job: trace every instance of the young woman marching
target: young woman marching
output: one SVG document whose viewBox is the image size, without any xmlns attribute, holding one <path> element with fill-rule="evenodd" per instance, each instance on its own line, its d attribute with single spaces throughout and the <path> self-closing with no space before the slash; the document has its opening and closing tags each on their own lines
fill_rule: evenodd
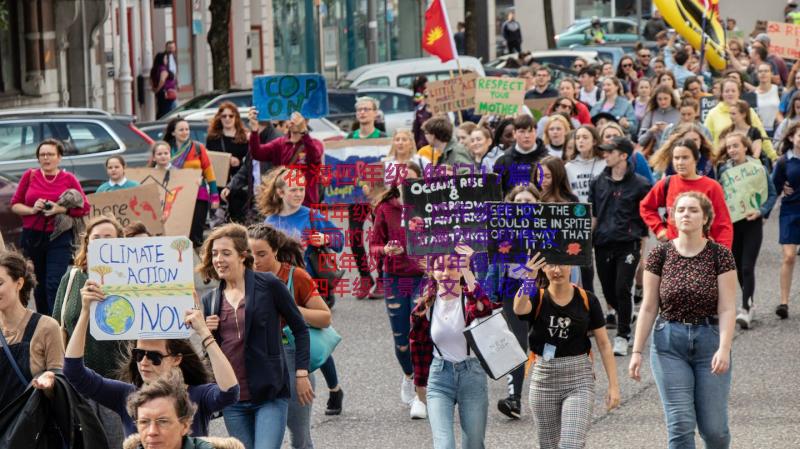
<svg viewBox="0 0 800 449">
<path fill-rule="evenodd" d="M 729 249 L 708 239 L 708 234 L 714 221 L 715 208 L 704 194 L 692 191 L 676 195 L 672 211 L 678 235 L 671 241 L 662 243 L 652 250 L 647 259 L 644 283 L 644 298 L 640 311 L 628 375 L 638 382 L 641 378 L 642 352 L 655 322 L 655 327 L 650 356 L 653 374 L 664 408 L 670 449 L 693 448 L 697 427 L 707 449 L 729 448 L 731 438 L 728 426 L 728 400 L 731 381 L 730 360 L 736 313 L 736 266 Z"/>
<path fill-rule="evenodd" d="M 759 171 L 763 171 L 763 179 L 767 186 L 768 196 L 757 209 L 752 209 L 741 219 L 733 223 L 733 238 L 732 251 L 737 269 L 737 275 L 742 292 L 742 308 L 737 316 L 736 320 L 742 329 L 749 329 L 753 316 L 753 307 L 755 287 L 755 268 L 758 256 L 762 245 L 764 217 L 768 216 L 777 199 L 777 192 L 770 178 L 769 171 L 753 155 L 750 139 L 746 135 L 739 132 L 731 132 L 722 139 L 718 157 L 718 173 L 721 180 L 723 173 L 732 168 L 752 161 L 758 163 Z M 741 187 L 740 185 L 722 185 L 726 195 L 734 193 L 727 190 Z"/>
<path fill-rule="evenodd" d="M 781 201 L 779 242 L 782 246 L 782 262 L 780 274 L 781 301 L 776 310 L 776 314 L 782 319 L 788 318 L 788 306 L 794 268 L 797 255 L 797 247 L 800 243 L 800 121 L 788 128 L 781 146 L 783 153 L 775 165 L 772 180 L 778 193 L 784 195 Z"/>
<path fill-rule="evenodd" d="M 474 251 L 466 245 L 460 245 L 455 248 L 455 255 L 441 255 L 433 264 L 432 279 L 423 286 L 424 291 L 411 315 L 412 324 L 409 336 L 414 373 L 414 382 L 421 394 L 425 391 L 434 449 L 455 449 L 454 410 L 458 407 L 461 430 L 462 449 L 483 449 L 488 411 L 488 396 L 487 377 L 477 358 L 471 354 L 463 331 L 474 319 L 490 315 L 492 306 L 488 297 L 482 290 L 471 270 L 469 261 Z"/>
<path fill-rule="evenodd" d="M 387 312 L 394 340 L 394 352 L 404 374 L 401 385 L 400 393 L 401 401 L 411 406 L 410 414 L 412 419 L 425 419 L 427 414 L 424 402 L 418 398 L 414 388 L 412 358 L 409 349 L 409 335 L 411 311 L 414 305 L 413 298 L 417 295 L 423 272 L 406 253 L 407 245 L 400 188 L 404 180 L 398 178 L 378 200 L 375 209 L 375 219 L 370 239 L 370 251 L 376 259 L 382 258 L 384 272 L 389 281 L 389 293 L 385 298 Z M 409 178 L 421 178 L 421 168 L 410 161 L 407 166 Z"/>
<path fill-rule="evenodd" d="M 592 331 L 598 346 L 609 383 L 606 404 L 608 411 L 619 406 L 620 394 L 612 348 L 606 329 L 601 305 L 593 294 L 569 283 L 570 266 L 547 264 L 537 253 L 526 264 L 529 278 L 537 280 L 538 294 L 532 296 L 522 287 L 514 298 L 514 312 L 529 325 L 529 348 L 536 356 L 530 379 L 530 405 L 534 418 L 540 449 L 551 449 L 573 447 L 584 447 L 591 423 L 594 400 L 594 387 L 595 383 L 591 353 L 591 342 L 587 332 Z"/>
<path fill-rule="evenodd" d="M 286 284 L 307 324 L 318 329 L 330 326 L 332 313 L 321 297 L 310 275 L 304 270 L 303 249 L 300 242 L 290 238 L 282 232 L 266 224 L 257 224 L 248 228 L 249 245 L 254 258 L 254 271 L 271 273 Z M 292 390 L 287 419 L 287 428 L 289 429 L 292 447 L 298 449 L 309 449 L 314 447 L 310 432 L 312 407 L 312 403 L 300 404 L 294 384 L 296 351 L 295 345 L 284 338 L 283 347 L 289 373 L 289 384 Z M 313 373 L 309 373 L 309 378 L 313 389 L 315 384 Z"/>
</svg>

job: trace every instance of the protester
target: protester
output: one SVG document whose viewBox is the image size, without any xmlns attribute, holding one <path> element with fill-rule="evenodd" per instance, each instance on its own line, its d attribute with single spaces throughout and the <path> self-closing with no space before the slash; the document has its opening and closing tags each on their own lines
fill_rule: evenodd
<svg viewBox="0 0 800 449">
<path fill-rule="evenodd" d="M 540 66 L 534 70 L 535 75 L 533 88 L 527 91 L 525 95 L 525 99 L 537 99 L 550 98 L 558 96 L 558 91 L 550 84 L 551 76 L 550 70 L 546 67 Z"/>
<path fill-rule="evenodd" d="M 608 380 L 608 390 L 605 400 L 606 407 L 609 411 L 619 406 L 620 394 L 614 358 L 605 326 L 601 305 L 593 294 L 571 284 L 569 278 L 570 266 L 547 264 L 537 253 L 527 264 L 529 278 L 536 274 L 537 294 L 532 296 L 525 288 L 520 288 L 514 299 L 514 312 L 529 325 L 528 344 L 535 358 L 530 375 L 530 401 L 539 448 L 552 449 L 568 447 L 585 447 L 593 413 L 595 381 L 591 353 L 591 342 L 588 333 L 592 332 L 601 355 L 603 364 Z"/>
<path fill-rule="evenodd" d="M 600 144 L 609 144 L 614 137 L 621 137 L 625 135 L 625 132 L 619 124 L 615 122 L 611 122 L 602 126 L 598 126 Z M 634 167 L 634 172 L 646 178 L 651 185 L 655 182 L 652 172 L 644 156 L 639 152 L 635 152 L 630 162 Z"/>
<path fill-rule="evenodd" d="M 758 207 L 749 211 L 745 217 L 733 223 L 733 234 L 732 253 L 736 264 L 737 276 L 742 292 L 742 307 L 736 317 L 736 321 L 742 329 L 750 328 L 753 317 L 753 311 L 755 287 L 755 266 L 762 246 L 764 218 L 768 216 L 777 199 L 777 192 L 774 185 L 771 181 L 768 167 L 761 166 L 765 183 L 768 187 L 768 195 Z M 742 164 L 753 161 L 759 162 L 753 155 L 750 139 L 744 134 L 734 131 L 726 135 L 722 140 L 723 144 L 718 151 L 717 161 L 720 180 L 726 171 Z M 729 184 L 723 184 L 723 190 L 727 196 L 733 197 L 738 186 Z"/>
<path fill-rule="evenodd" d="M 177 104 L 177 93 L 178 84 L 175 70 L 171 68 L 171 55 L 169 51 L 156 54 L 154 58 L 149 76 L 151 87 L 155 95 L 156 101 L 156 119 L 159 119 L 174 109 Z M 174 47 L 174 42 L 171 46 Z"/>
<path fill-rule="evenodd" d="M 696 165 L 696 173 L 716 180 L 717 176 L 714 166 L 715 153 L 709 141 L 703 131 L 702 125 L 689 123 L 691 124 L 683 124 L 675 128 L 667 140 L 650 159 L 650 163 L 655 171 L 659 172 L 664 176 L 670 176 L 676 173 L 672 165 L 673 153 L 673 149 L 678 142 L 684 139 L 692 140 L 699 149 L 700 155 Z"/>
<path fill-rule="evenodd" d="M 322 142 L 313 138 L 309 134 L 307 122 L 299 113 L 295 112 L 290 120 L 288 134 L 262 144 L 259 133 L 251 133 L 249 145 L 252 158 L 257 161 L 266 161 L 275 167 L 282 166 L 300 166 L 306 181 L 305 195 L 302 204 L 308 207 L 320 203 L 319 184 L 320 178 L 319 173 L 322 162 L 324 148 Z M 258 126 L 258 111 L 252 107 L 248 116 L 251 130 Z"/>
<path fill-rule="evenodd" d="M 722 94 L 721 92 L 720 102 L 709 111 L 704 122 L 705 127 L 710 131 L 713 138 L 713 145 L 718 145 L 719 139 L 723 130 L 727 129 L 732 123 L 730 115 L 730 111 L 741 98 L 741 86 L 739 82 L 731 78 L 726 78 L 721 85 Z M 749 115 L 751 125 L 757 129 L 762 137 L 767 135 L 758 114 L 750 107 L 748 116 Z M 777 156 L 769 140 L 762 141 L 762 149 L 772 161 L 777 157 Z"/>
<path fill-rule="evenodd" d="M 532 180 L 541 191 L 541 202 L 578 202 L 579 198 L 572 192 L 567 174 L 565 168 L 564 162 L 559 159 L 552 156 L 546 156 L 537 164 L 532 175 Z"/>
<path fill-rule="evenodd" d="M 168 122 L 165 133 L 165 141 L 170 144 L 171 165 L 179 169 L 200 169 L 202 173 L 202 180 L 199 187 L 193 215 L 189 237 L 196 249 L 203 244 L 203 233 L 207 220 L 209 209 L 217 209 L 219 205 L 219 197 L 214 169 L 204 145 L 191 139 L 189 123 L 184 119 L 177 117 Z"/>
<path fill-rule="evenodd" d="M 642 78 L 637 82 L 636 96 L 631 103 L 634 109 L 634 113 L 638 122 L 641 123 L 646 113 L 651 98 L 653 86 L 651 80 L 648 78 Z"/>
<path fill-rule="evenodd" d="M 204 243 L 198 272 L 206 279 L 220 280 L 219 287 L 203 296 L 204 315 L 209 328 L 233 367 L 240 387 L 239 403 L 225 407 L 223 415 L 228 433 L 241 441 L 247 449 L 277 449 L 281 447 L 286 426 L 289 401 L 291 395 L 285 357 L 281 348 L 281 318 L 287 323 L 295 339 L 296 392 L 301 405 L 312 402 L 314 395 L 308 378 L 309 354 L 309 333 L 303 318 L 285 285 L 272 275 L 253 271 L 253 258 L 248 247 L 247 229 L 238 224 L 229 224 L 213 230 Z M 242 322 L 249 323 L 247 331 L 242 334 L 240 326 Z"/>
<path fill-rule="evenodd" d="M 413 376 L 414 372 L 409 344 L 409 336 L 411 313 L 413 302 L 422 280 L 423 273 L 412 258 L 407 255 L 407 238 L 405 228 L 407 218 L 404 214 L 400 187 L 405 182 L 398 178 L 377 201 L 375 212 L 375 220 L 370 238 L 370 251 L 377 258 L 382 258 L 384 272 L 388 278 L 389 293 L 386 297 L 386 308 L 394 340 L 394 353 L 404 374 L 401 385 L 400 395 L 402 403 L 410 405 L 410 414 L 412 419 L 425 419 L 427 415 L 424 399 L 417 396 L 414 387 Z M 422 178 L 421 168 L 410 162 L 407 167 L 409 177 Z"/>
<path fill-rule="evenodd" d="M 784 118 L 776 129 L 774 137 L 775 146 L 778 146 L 786 136 L 786 132 L 792 125 L 800 120 L 800 94 L 795 94 L 788 103 L 788 109 Z"/>
<path fill-rule="evenodd" d="M 124 449 L 148 449 L 156 447 L 160 449 L 237 449 L 243 446 L 233 438 L 206 438 L 190 437 L 199 408 L 191 394 L 187 389 L 180 371 L 172 371 L 130 395 L 126 405 L 127 414 L 131 416 L 139 433 L 130 437 L 125 442 Z"/>
<path fill-rule="evenodd" d="M 677 32 L 670 36 L 668 44 L 664 49 L 664 58 L 666 69 L 675 75 L 675 84 L 673 88 L 684 85 L 685 79 L 698 74 L 689 69 L 687 63 L 690 56 L 689 51 L 684 47 L 675 48 L 675 44 L 677 37 Z"/>
<path fill-rule="evenodd" d="M 422 127 L 426 139 L 429 143 L 427 147 L 420 148 L 417 154 L 422 157 L 431 160 L 434 166 L 441 165 L 446 165 L 458 168 L 459 164 L 467 166 L 473 165 L 472 160 L 467 149 L 458 143 L 453 137 L 454 126 L 447 116 L 435 116 L 426 121 Z"/>
<path fill-rule="evenodd" d="M 682 125 L 695 125 L 699 127 L 703 136 L 710 142 L 712 139 L 710 132 L 699 120 L 700 115 L 699 102 L 693 98 L 685 98 L 681 101 L 679 109 L 680 117 L 679 122 L 668 126 L 664 129 L 658 142 L 652 149 L 656 151 L 664 146 L 665 142 L 676 132 L 680 129 Z M 644 154 L 649 157 L 653 154 Z"/>
<path fill-rule="evenodd" d="M 789 106 L 789 102 L 800 89 L 800 66 L 794 64 L 791 71 L 789 74 L 787 85 L 781 98 L 781 102 L 779 108 L 779 112 L 784 115 L 787 115 L 791 109 Z"/>
<path fill-rule="evenodd" d="M 738 100 L 730 107 L 729 112 L 732 124 L 720 133 L 720 139 L 731 132 L 740 132 L 749 138 L 751 142 L 753 156 L 760 160 L 762 153 L 762 141 L 766 139 L 757 128 L 752 125 L 749 104 L 743 100 Z"/>
<path fill-rule="evenodd" d="M 696 166 L 700 158 L 700 150 L 695 141 L 685 137 L 675 143 L 672 152 L 672 164 L 677 176 L 668 176 L 658 181 L 640 204 L 640 213 L 642 218 L 659 241 L 664 242 L 675 239 L 678 234 L 678 224 L 675 220 L 669 219 L 665 220 L 659 213 L 658 209 L 662 207 L 672 210 L 676 199 L 681 193 L 690 191 L 699 192 L 708 197 L 713 207 L 713 219 L 710 224 L 708 236 L 715 242 L 728 248 L 732 246 L 732 225 L 728 209 L 721 186 L 712 179 L 697 173 Z"/>
<path fill-rule="evenodd" d="M 595 128 L 588 125 L 584 125 L 576 130 L 575 139 L 576 154 L 574 158 L 568 160 L 565 165 L 565 168 L 571 191 L 577 196 L 580 202 L 586 202 L 588 198 L 590 182 L 601 173 L 606 168 L 606 164 L 602 154 L 598 149 L 599 139 Z"/>
<path fill-rule="evenodd" d="M 800 123 L 796 123 L 787 129 L 781 148 L 783 153 L 775 165 L 772 180 L 779 196 L 782 194 L 779 223 L 779 242 L 782 247 L 782 263 L 780 271 L 780 279 L 781 299 L 775 313 L 782 319 L 788 318 L 788 307 L 794 268 L 797 255 L 797 250 L 800 243 Z"/>
<path fill-rule="evenodd" d="M 210 122 L 206 139 L 206 149 L 210 151 L 224 152 L 230 154 L 228 180 L 232 180 L 244 165 L 244 160 L 248 153 L 249 146 L 248 141 L 249 134 L 242 121 L 239 111 L 235 104 L 225 100 L 219 107 L 216 113 Z M 247 192 L 237 189 L 225 196 L 224 200 L 227 201 L 227 213 L 230 220 L 239 223 L 245 222 L 246 214 L 246 208 L 248 201 Z M 252 130 L 257 133 L 258 127 Z"/>
<path fill-rule="evenodd" d="M 37 282 L 34 292 L 36 309 L 41 315 L 52 315 L 59 280 L 70 260 L 72 247 L 76 235 L 82 228 L 82 218 L 90 212 L 90 206 L 79 182 L 74 175 L 60 168 L 61 161 L 64 154 L 64 146 L 60 141 L 53 139 L 45 139 L 38 144 L 35 154 L 40 167 L 28 169 L 24 172 L 10 201 L 12 211 L 22 219 L 22 232 L 20 245 L 24 254 L 34 265 Z"/>
<path fill-rule="evenodd" d="M 103 302 L 106 297 L 101 284 L 89 279 L 80 290 L 80 313 L 67 346 L 64 364 L 64 374 L 73 386 L 83 395 L 117 414 L 121 418 L 125 437 L 135 433 L 135 418 L 129 415 L 125 405 L 129 397 L 145 385 L 151 384 L 167 375 L 174 369 L 180 369 L 189 390 L 189 395 L 198 406 L 196 418 L 192 425 L 193 434 L 200 436 L 208 435 L 210 421 L 213 414 L 236 402 L 240 391 L 233 368 L 212 336 L 199 310 L 185 311 L 185 320 L 196 332 L 211 363 L 216 383 L 210 383 L 211 375 L 203 360 L 188 340 L 176 339 L 139 339 L 128 346 L 125 359 L 119 366 L 118 375 L 103 376 L 84 365 L 84 352 L 92 302 Z"/>
<path fill-rule="evenodd" d="M 487 173 L 491 173 L 495 163 L 504 153 L 496 147 L 492 145 L 491 134 L 488 128 L 481 126 L 475 128 L 470 135 L 469 150 L 473 158 L 476 172 Z"/>
<path fill-rule="evenodd" d="M 768 137 L 772 137 L 775 129 L 778 123 L 784 119 L 779 110 L 781 89 L 779 86 L 772 83 L 772 67 L 767 63 L 762 63 L 757 66 L 758 84 L 755 90 L 757 101 L 757 111 Z"/>
<path fill-rule="evenodd" d="M 471 353 L 463 332 L 474 320 L 491 314 L 492 305 L 469 267 L 474 251 L 463 243 L 455 247 L 455 254 L 437 256 L 431 268 L 432 273 L 422 286 L 423 290 L 411 315 L 411 328 L 409 337 L 414 374 L 414 383 L 420 393 L 424 392 L 426 399 L 434 449 L 455 448 L 455 438 L 453 414 L 457 406 L 460 418 L 462 449 L 483 449 L 488 412 L 488 393 L 487 376 L 477 358 Z"/>
<path fill-rule="evenodd" d="M 420 75 L 413 81 L 411 88 L 414 93 L 414 99 L 416 103 L 414 119 L 412 125 L 412 130 L 414 134 L 415 142 L 417 149 L 421 148 L 429 144 L 425 137 L 422 126 L 426 121 L 432 117 L 432 113 L 428 109 L 426 99 L 427 95 L 426 91 L 428 79 L 425 75 Z"/>
<path fill-rule="evenodd" d="M 637 122 L 633 108 L 630 102 L 625 99 L 622 84 L 618 78 L 611 76 L 602 81 L 602 87 L 604 99 L 593 106 L 591 110 L 592 117 L 602 112 L 606 112 L 613 115 L 628 135 L 637 128 Z"/>
<path fill-rule="evenodd" d="M 636 63 L 638 67 L 642 74 L 641 79 L 650 78 L 656 75 L 651 65 L 652 59 L 653 58 L 651 49 L 643 46 L 636 50 Z"/>
<path fill-rule="evenodd" d="M 575 110 L 579 103 L 585 108 L 587 107 L 578 101 L 566 96 L 559 96 L 547 109 L 547 115 L 543 115 L 537 123 L 537 135 L 545 136 L 545 127 L 549 124 L 551 117 L 560 116 L 567 120 L 567 132 L 580 126 L 582 122 L 576 117 Z M 591 118 L 588 114 L 588 109 L 586 113 L 589 116 L 588 123 L 591 123 Z"/>
<path fill-rule="evenodd" d="M 581 86 L 577 80 L 571 77 L 561 78 L 558 84 L 558 91 L 560 96 L 569 99 L 572 104 L 571 111 L 568 112 L 572 120 L 576 120 L 581 124 L 587 124 L 591 123 L 591 116 L 589 112 L 589 108 L 581 101 L 579 101 L 578 94 Z M 554 109 L 558 112 L 567 112 L 558 110 L 559 104 L 563 108 L 565 103 L 560 103 L 560 99 L 557 99 L 555 105 L 550 110 Z"/>
<path fill-rule="evenodd" d="M 647 106 L 647 110 L 641 123 L 641 127 L 639 131 L 638 142 L 642 147 L 646 149 L 655 147 L 661 136 L 668 126 L 677 124 L 680 120 L 680 114 L 677 101 L 671 88 L 661 85 L 656 87 L 650 100 Z M 642 151 L 648 154 L 648 151 L 644 150 Z"/>
<path fill-rule="evenodd" d="M 604 171 L 591 182 L 587 201 L 592 204 L 593 226 L 593 240 L 598 278 L 609 309 L 615 312 L 614 316 L 617 326 L 617 331 L 613 348 L 614 355 L 626 356 L 631 342 L 632 305 L 631 292 L 641 252 L 642 238 L 648 237 L 648 230 L 639 214 L 639 204 L 651 188 L 647 180 L 634 172 L 628 161 L 633 154 L 633 144 L 625 137 L 615 137 L 611 144 L 600 145 L 599 150 L 603 152 L 606 164 Z"/>
<path fill-rule="evenodd" d="M 109 180 L 98 187 L 95 193 L 100 193 L 110 191 L 122 190 L 139 186 L 138 182 L 132 180 L 128 180 L 125 176 L 126 161 L 121 155 L 107 157 L 105 165 Z"/>
<path fill-rule="evenodd" d="M 0 375 L 3 380 L 0 390 L 0 403 L 4 409 L 26 390 L 29 384 L 39 389 L 50 390 L 52 385 L 53 370 L 61 370 L 63 363 L 64 350 L 57 322 L 50 317 L 33 311 L 27 308 L 30 296 L 36 284 L 36 279 L 27 259 L 17 252 L 2 250 L 0 254 L 0 335 L 5 352 L 2 357 L 3 363 L 0 363 Z M 7 360 L 7 356 L 13 356 L 13 360 Z"/>
<path fill-rule="evenodd" d="M 664 85 L 677 92 L 678 88 L 678 83 L 674 75 L 670 70 L 666 70 L 656 76 L 656 86 Z"/>
<path fill-rule="evenodd" d="M 677 228 L 676 239 L 659 244 L 648 256 L 644 282 L 644 299 L 640 310 L 628 376 L 637 381 L 641 381 L 642 352 L 655 322 L 655 329 L 650 353 L 653 374 L 663 404 L 670 448 L 694 447 L 696 426 L 707 448 L 728 448 L 731 439 L 728 424 L 728 402 L 731 379 L 731 348 L 735 326 L 736 277 L 734 261 L 729 248 L 706 239 L 713 225 L 716 206 L 702 193 L 684 191 L 676 196 L 671 208 Z"/>
<path fill-rule="evenodd" d="M 632 57 L 626 55 L 621 58 L 618 64 L 615 76 L 622 82 L 624 92 L 631 100 L 635 95 L 637 82 L 643 75 L 641 71 L 638 71 L 635 63 Z"/>
<path fill-rule="evenodd" d="M 579 91 L 578 98 L 582 103 L 586 104 L 589 108 L 593 108 L 602 98 L 603 92 L 601 88 L 597 84 L 597 71 L 592 67 L 584 67 L 579 72 L 578 77 L 581 87 Z"/>
<path fill-rule="evenodd" d="M 470 142 L 470 137 L 471 133 L 475 130 L 478 125 L 475 123 L 468 121 L 460 124 L 456 129 L 456 139 L 459 144 L 467 148 Z"/>
<path fill-rule="evenodd" d="M 568 120 L 562 114 L 555 114 L 547 118 L 547 122 L 544 127 L 542 137 L 544 144 L 549 156 L 553 156 L 559 158 L 563 157 L 564 148 L 567 133 L 572 129 Z M 562 101 L 568 101 L 565 99 Z"/>
<path fill-rule="evenodd" d="M 496 149 L 503 153 L 509 149 L 514 147 L 516 143 L 515 138 L 514 118 L 504 118 L 494 127 L 494 134 L 492 140 L 494 144 Z"/>
<path fill-rule="evenodd" d="M 529 183 L 531 171 L 538 161 L 547 155 L 547 151 L 541 140 L 537 139 L 535 118 L 527 115 L 518 115 L 513 121 L 514 130 L 515 146 L 509 149 L 495 162 L 493 171 L 499 175 L 502 181 L 503 192 L 507 193 L 516 185 Z"/>
<path fill-rule="evenodd" d="M 160 170 L 167 171 L 174 168 L 171 162 L 171 156 L 170 143 L 160 140 L 151 144 L 150 151 L 150 161 L 147 165 Z"/>
<path fill-rule="evenodd" d="M 282 232 L 266 224 L 257 224 L 248 228 L 249 246 L 254 258 L 254 269 L 258 272 L 272 273 L 286 285 L 304 319 L 309 326 L 319 329 L 330 327 L 331 322 L 331 312 L 320 295 L 310 275 L 304 270 L 303 249 L 299 241 L 290 238 Z M 312 448 L 311 428 L 312 403 L 300 404 L 295 385 L 295 369 L 296 349 L 293 342 L 283 339 L 283 350 L 286 357 L 291 397 L 288 409 L 287 426 L 290 432 L 291 446 L 295 448 Z M 315 375 L 309 373 L 312 391 L 315 387 Z M 325 364 L 329 364 L 336 373 L 332 355 Z"/>
<path fill-rule="evenodd" d="M 402 167 L 412 162 L 423 169 L 431 162 L 430 160 L 418 155 L 416 150 L 412 132 L 407 129 L 397 129 L 392 139 L 392 143 L 387 156 L 383 161 L 384 165 L 384 171 L 386 175 L 386 184 L 391 184 L 392 181 L 399 176 L 403 169 Z"/>
</svg>

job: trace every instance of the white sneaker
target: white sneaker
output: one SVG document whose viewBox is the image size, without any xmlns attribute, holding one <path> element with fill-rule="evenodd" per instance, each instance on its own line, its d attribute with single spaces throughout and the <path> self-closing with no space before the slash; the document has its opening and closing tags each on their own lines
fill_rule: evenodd
<svg viewBox="0 0 800 449">
<path fill-rule="evenodd" d="M 621 337 L 617 336 L 614 340 L 613 352 L 615 356 L 626 356 L 628 352 L 628 339 Z"/>
<path fill-rule="evenodd" d="M 742 329 L 746 330 L 750 328 L 752 319 L 752 308 L 748 312 L 742 308 L 736 318 L 736 322 L 740 327 Z"/>
<path fill-rule="evenodd" d="M 416 393 L 414 384 L 413 379 L 405 376 L 403 376 L 400 393 L 401 401 L 405 404 L 410 404 L 416 397 Z"/>
<path fill-rule="evenodd" d="M 410 415 L 411 419 L 427 419 L 427 411 L 426 404 L 424 403 L 415 396 L 411 404 Z"/>
</svg>

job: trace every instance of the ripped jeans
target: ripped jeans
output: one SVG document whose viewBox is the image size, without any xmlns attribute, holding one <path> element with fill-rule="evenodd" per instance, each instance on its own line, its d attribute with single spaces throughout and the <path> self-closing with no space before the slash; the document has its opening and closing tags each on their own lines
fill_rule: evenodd
<svg viewBox="0 0 800 449">
<path fill-rule="evenodd" d="M 414 304 L 414 300 L 417 296 L 417 291 L 422 278 L 416 277 L 399 276 L 386 273 L 385 277 L 390 279 L 390 294 L 385 296 L 385 302 L 394 340 L 396 357 L 404 373 L 408 376 L 412 375 L 413 371 L 409 345 L 410 317 Z"/>
</svg>

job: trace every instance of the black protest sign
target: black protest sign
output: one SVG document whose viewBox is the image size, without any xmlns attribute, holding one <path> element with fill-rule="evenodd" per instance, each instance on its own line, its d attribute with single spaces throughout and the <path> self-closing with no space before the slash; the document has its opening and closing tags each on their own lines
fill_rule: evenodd
<svg viewBox="0 0 800 449">
<path fill-rule="evenodd" d="M 407 225 L 407 249 L 409 255 L 452 254 L 455 246 L 460 242 L 467 244 L 476 252 L 486 251 L 487 244 L 486 215 L 485 203 L 501 199 L 501 188 L 496 174 L 484 174 L 482 175 L 462 175 L 410 180 L 403 186 L 404 215 Z"/>
<path fill-rule="evenodd" d="M 528 204 L 495 202 L 486 204 L 488 237 L 489 235 L 488 250 L 490 263 L 526 263 L 529 254 L 541 253 L 548 263 L 566 265 L 591 265 L 592 234 L 591 221 L 591 205 L 586 203 L 542 203 Z"/>
<path fill-rule="evenodd" d="M 711 96 L 700 97 L 700 122 L 704 123 L 708 114 L 719 102 L 718 98 Z"/>
</svg>

